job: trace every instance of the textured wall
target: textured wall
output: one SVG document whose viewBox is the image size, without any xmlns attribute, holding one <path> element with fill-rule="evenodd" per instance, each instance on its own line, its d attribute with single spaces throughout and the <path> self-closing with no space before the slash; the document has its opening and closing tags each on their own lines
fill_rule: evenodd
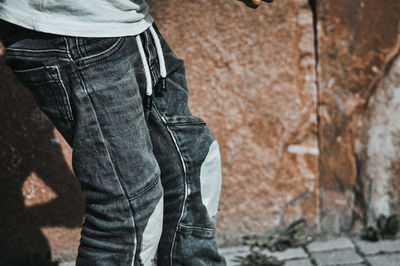
<svg viewBox="0 0 400 266">
<path fill-rule="evenodd" d="M 400 211 L 400 127 L 400 60 L 398 55 L 400 46 L 399 25 L 400 2 L 396 0 L 313 1 L 301 0 L 277 0 L 256 10 L 248 9 L 236 1 L 207 1 L 149 0 L 159 28 L 177 55 L 185 60 L 190 93 L 190 104 L 194 114 L 203 117 L 220 143 L 223 162 L 223 186 L 219 213 L 218 238 L 223 244 L 235 243 L 244 233 L 262 233 L 283 227 L 297 218 L 304 217 L 308 220 L 312 232 L 333 233 L 359 229 L 362 223 L 371 222 L 378 215 Z M 71 168 L 71 149 L 36 106 L 30 93 L 18 84 L 13 76 L 0 60 L 0 189 L 2 197 L 0 215 L 5 218 L 0 224 L 0 258 L 11 256 L 22 260 L 26 254 L 44 254 L 51 249 L 52 259 L 73 259 L 76 253 L 83 214 L 83 199 Z M 315 25 L 311 6 L 315 7 Z M 314 42 L 314 33 L 317 37 L 317 48 Z"/>
<path fill-rule="evenodd" d="M 399 210 L 400 198 L 395 196 L 400 187 L 391 185 L 399 182 L 400 174 L 398 166 L 398 159 L 400 152 L 398 144 L 398 116 L 396 119 L 396 97 L 395 88 L 400 86 L 399 79 L 387 76 L 400 46 L 400 1 L 394 0 L 348 0 L 331 1 L 317 0 L 319 70 L 318 74 L 319 86 L 319 107 L 321 146 L 320 167 L 321 205 L 321 226 L 324 231 L 337 233 L 351 229 L 358 230 L 363 222 L 373 219 L 380 212 L 386 214 Z"/>
<path fill-rule="evenodd" d="M 186 62 L 191 104 L 194 113 L 204 118 L 221 144 L 223 167 L 223 184 L 219 217 L 219 236 L 224 240 L 229 242 L 236 239 L 244 233 L 267 231 L 286 224 L 304 215 L 315 226 L 318 208 L 317 180 L 316 96 L 312 14 L 307 0 L 287 1 L 278 1 L 271 5 L 264 5 L 255 11 L 247 8 L 243 5 L 229 1 L 172 1 L 151 1 L 161 31 L 178 56 L 184 58 Z"/>
</svg>

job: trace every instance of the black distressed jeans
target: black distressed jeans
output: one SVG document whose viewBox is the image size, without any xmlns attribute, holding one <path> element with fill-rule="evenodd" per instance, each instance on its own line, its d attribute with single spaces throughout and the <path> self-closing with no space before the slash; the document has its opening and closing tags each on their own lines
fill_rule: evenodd
<svg viewBox="0 0 400 266">
<path fill-rule="evenodd" d="M 69 37 L 36 32 L 12 26 L 12 30 L 3 37 L 6 49 L 5 60 L 20 82 L 31 91 L 39 107 L 48 117 L 73 149 L 72 163 L 74 172 L 79 181 L 86 200 L 85 219 L 82 229 L 77 261 L 77 266 L 102 265 L 106 266 L 157 265 L 225 265 L 225 259 L 219 254 L 215 237 L 216 219 L 221 183 L 221 170 L 218 144 L 203 120 L 192 115 L 188 106 L 188 92 L 183 61 L 176 56 L 156 29 L 161 45 L 167 71 L 166 82 L 167 90 L 157 91 L 160 77 L 159 59 L 154 38 L 148 30 L 139 35 L 146 62 L 140 54 L 136 36 L 101 38 Z M 155 95 L 146 116 L 144 110 L 144 100 L 146 93 L 146 74 L 144 70 L 144 61 L 148 66 Z"/>
</svg>

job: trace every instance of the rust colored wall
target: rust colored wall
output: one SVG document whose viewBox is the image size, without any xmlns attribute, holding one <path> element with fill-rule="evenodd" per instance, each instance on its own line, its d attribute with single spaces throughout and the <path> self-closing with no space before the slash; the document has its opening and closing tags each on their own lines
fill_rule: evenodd
<svg viewBox="0 0 400 266">
<path fill-rule="evenodd" d="M 318 73 L 319 87 L 319 106 L 321 149 L 320 164 L 321 206 L 321 224 L 323 231 L 336 233 L 353 229 L 357 231 L 364 222 L 371 221 L 379 214 L 388 214 L 399 209 L 399 197 L 393 197 L 398 194 L 399 187 L 393 186 L 399 179 L 398 163 L 400 151 L 398 143 L 398 117 L 395 110 L 389 106 L 399 100 L 395 97 L 395 87 L 400 85 L 399 80 L 387 76 L 400 47 L 400 1 L 384 0 L 325 1 L 319 0 L 317 5 L 319 69 Z M 383 131 L 382 123 L 388 129 Z"/>
<path fill-rule="evenodd" d="M 172 1 L 150 1 L 161 31 L 179 57 L 185 58 L 190 94 L 190 103 L 194 113 L 204 118 L 219 141 L 221 146 L 223 165 L 223 184 L 219 216 L 219 238 L 225 242 L 237 241 L 244 233 L 268 231 L 286 224 L 302 216 L 308 219 L 311 225 L 316 225 L 318 208 L 317 181 L 316 96 L 312 14 L 307 0 L 289 1 L 278 1 L 271 5 L 265 5 L 254 11 L 240 4 L 229 1 Z"/>
<path fill-rule="evenodd" d="M 194 114 L 203 117 L 220 143 L 223 162 L 223 188 L 221 196 L 218 230 L 219 241 L 224 244 L 236 243 L 243 234 L 268 232 L 280 228 L 301 217 L 307 218 L 312 233 L 335 233 L 359 229 L 362 223 L 373 221 L 377 215 L 399 211 L 400 149 L 399 136 L 400 98 L 399 19 L 400 5 L 398 0 L 310 1 L 315 4 L 317 31 L 314 31 L 313 14 L 308 0 L 276 1 L 269 5 L 265 4 L 255 11 L 247 8 L 236 1 L 207 1 L 149 0 L 157 25 L 177 55 L 185 60 L 190 93 L 190 104 Z M 38 110 L 30 93 L 18 84 L 13 76 L 0 60 L 0 170 L 2 200 L 0 212 L 2 217 L 6 217 L 0 228 L 0 258 L 12 254 L 21 259 L 30 254 L 44 254 L 51 249 L 52 260 L 69 260 L 76 256 L 84 206 L 78 183 L 71 169 L 71 150 L 45 116 Z M 314 42 L 314 33 L 317 37 L 318 47 Z"/>
</svg>

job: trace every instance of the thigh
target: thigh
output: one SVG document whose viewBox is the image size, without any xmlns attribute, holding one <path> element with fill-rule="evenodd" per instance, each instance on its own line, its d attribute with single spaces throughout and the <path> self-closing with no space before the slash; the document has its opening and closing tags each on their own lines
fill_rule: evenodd
<svg viewBox="0 0 400 266">
<path fill-rule="evenodd" d="M 3 38 L 6 50 L 5 55 L 5 62 L 11 69 L 20 83 L 30 90 L 38 106 L 41 110 L 51 121 L 64 137 L 70 146 L 72 146 L 75 122 L 70 99 L 72 94 L 65 85 L 61 75 L 60 62 L 66 59 L 66 53 L 61 48 L 57 48 L 60 43 L 60 39 L 53 35 L 31 31 L 11 24 L 5 24 L 10 25 L 12 32 L 9 31 L 7 36 L 3 36 Z"/>
<path fill-rule="evenodd" d="M 125 229 L 125 235 L 118 234 L 113 237 L 117 243 L 122 243 L 119 250 L 125 250 L 125 255 L 130 253 L 132 240 L 135 244 L 134 263 L 140 265 L 139 261 L 148 261 L 152 259 L 161 233 L 163 206 L 163 191 L 160 180 L 160 170 L 154 154 L 143 110 L 141 93 L 144 87 L 138 79 L 140 75 L 141 63 L 134 37 L 116 37 L 114 38 L 66 38 L 71 62 L 74 66 L 80 83 L 73 86 L 76 114 L 76 127 L 74 141 L 73 165 L 76 173 L 83 184 L 87 184 L 87 198 L 90 206 L 96 206 L 98 212 L 102 213 L 105 217 L 101 224 L 111 223 L 102 230 L 105 236 L 112 235 L 116 231 L 111 227 L 120 223 L 123 228 L 125 223 L 130 223 L 134 233 Z M 80 254 L 85 254 L 93 244 L 89 239 L 85 247 Z M 104 237 L 96 252 L 100 251 L 107 243 L 108 238 Z M 117 208 L 126 205 L 130 207 L 130 212 L 121 211 Z M 93 229 L 81 231 L 90 236 Z M 96 221 L 97 217 L 93 215 L 89 221 Z M 107 204 L 111 205 L 110 210 L 104 208 Z M 108 195 L 117 196 L 112 200 Z M 126 265 L 122 261 L 119 265 Z M 82 260 L 82 266 L 86 261 Z"/>
<path fill-rule="evenodd" d="M 30 31 L 12 36 L 7 43 L 6 62 L 12 69 L 18 78 L 33 94 L 40 108 L 49 118 L 73 148 L 72 161 L 73 170 L 80 183 L 86 200 L 85 219 L 82 229 L 77 265 L 124 265 L 139 264 L 140 260 L 150 260 L 154 254 L 153 246 L 157 246 L 158 241 L 157 236 L 161 234 L 162 212 L 162 189 L 158 164 L 154 156 L 147 126 L 144 118 L 140 87 L 136 79 L 140 62 L 133 37 L 97 38 L 84 38 L 57 36 Z"/>
</svg>

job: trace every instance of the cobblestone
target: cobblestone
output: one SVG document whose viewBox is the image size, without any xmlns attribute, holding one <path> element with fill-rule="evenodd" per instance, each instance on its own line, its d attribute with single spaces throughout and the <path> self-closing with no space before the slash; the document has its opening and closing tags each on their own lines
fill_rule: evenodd
<svg viewBox="0 0 400 266">
<path fill-rule="evenodd" d="M 233 246 L 235 247 L 222 248 L 220 249 L 220 253 L 225 257 L 227 264 L 227 266 L 231 266 L 238 265 L 234 260 L 235 260 L 236 256 L 245 256 L 249 254 L 250 253 L 249 248 L 248 246 Z"/>
<path fill-rule="evenodd" d="M 303 259 L 299 260 L 290 260 L 285 262 L 284 266 L 308 266 L 312 265 L 311 261 L 308 259 Z"/>
<path fill-rule="evenodd" d="M 273 256 L 281 260 L 306 259 L 308 256 L 304 249 L 300 248 L 291 248 L 293 249 L 288 249 L 282 252 L 270 252 L 266 250 L 261 251 L 261 253 L 267 256 Z M 222 248 L 220 251 L 222 255 L 224 255 L 228 265 L 237 265 L 234 261 L 236 256 L 245 256 L 249 254 L 250 253 L 249 248 L 248 246 L 235 246 L 237 247 Z M 310 265 L 312 264 L 308 264 L 306 265 Z"/>
<path fill-rule="evenodd" d="M 399 266 L 400 264 L 400 254 L 398 253 L 396 254 L 388 254 L 375 256 L 367 257 L 367 261 L 369 262 L 371 266 Z"/>
<path fill-rule="evenodd" d="M 75 266 L 75 262 L 73 261 L 69 262 L 62 262 L 57 265 L 59 266 Z"/>
<path fill-rule="evenodd" d="M 361 252 L 366 255 L 374 255 L 380 253 L 387 253 L 400 252 L 400 239 L 398 240 L 386 240 L 375 242 L 371 242 L 365 241 L 358 239 L 357 238 L 354 242 Z M 399 264 L 400 266 L 400 261 Z"/>
<path fill-rule="evenodd" d="M 274 256 L 280 260 L 286 261 L 284 266 L 329 266 L 333 265 L 346 266 L 400 266 L 400 240 L 389 240 L 374 242 L 369 242 L 358 239 L 352 239 L 348 237 L 340 237 L 335 239 L 315 241 L 307 246 L 307 250 L 311 253 L 310 257 L 303 248 L 294 248 L 281 252 L 270 252 L 264 249 L 262 253 L 268 256 Z M 241 245 L 232 247 L 221 248 L 220 251 L 225 257 L 227 262 L 227 266 L 235 266 L 240 265 L 233 260 L 238 256 L 247 256 L 250 252 L 249 247 Z M 58 266 L 75 266 L 75 262 L 62 262 Z M 317 263 L 313 265 L 312 258 Z"/>
<path fill-rule="evenodd" d="M 355 264 L 346 264 L 343 266 L 364 266 L 367 264 L 362 263 L 359 263 Z"/>
<path fill-rule="evenodd" d="M 346 249 L 351 249 L 355 248 L 350 238 L 346 237 L 340 237 L 335 239 L 315 241 L 311 243 L 307 246 L 307 249 L 311 252 L 320 252 L 333 250 Z"/>
<path fill-rule="evenodd" d="M 279 259 L 280 260 L 287 260 L 296 259 L 307 258 L 308 256 L 306 252 L 305 252 L 303 248 L 290 248 L 292 249 L 288 249 L 282 252 L 269 252 L 268 250 L 264 250 L 260 253 L 262 253 L 268 256 L 273 256 Z"/>
<path fill-rule="evenodd" d="M 358 255 L 355 251 L 354 249 L 347 249 L 343 250 L 337 250 L 328 252 L 324 252 L 312 253 L 312 257 L 314 258 L 318 265 L 322 265 L 326 266 L 331 265 L 344 265 L 361 263 L 363 262 L 363 258 Z"/>
</svg>

